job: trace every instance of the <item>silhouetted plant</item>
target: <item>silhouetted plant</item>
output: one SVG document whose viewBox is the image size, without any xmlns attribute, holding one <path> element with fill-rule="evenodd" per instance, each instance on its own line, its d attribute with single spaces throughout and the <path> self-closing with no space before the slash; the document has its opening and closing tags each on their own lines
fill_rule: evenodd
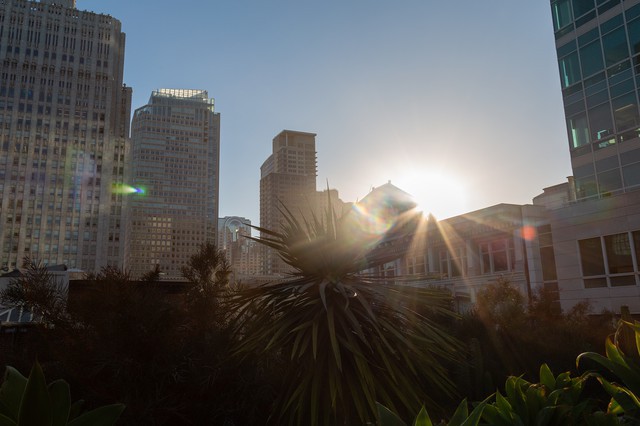
<svg viewBox="0 0 640 426">
<path fill-rule="evenodd" d="M 143 275 L 140 279 L 141 282 L 149 284 L 155 284 L 159 282 L 161 277 L 162 272 L 159 266 L 159 264 L 156 264 L 154 268 Z"/>
<path fill-rule="evenodd" d="M 524 378 L 531 379 L 537 376 L 540 364 L 545 363 L 552 369 L 558 371 L 575 370 L 575 358 L 581 352 L 601 349 L 601 341 L 614 330 L 610 314 L 592 315 L 588 304 L 578 304 L 567 312 L 560 312 L 553 293 L 546 290 L 535 291 L 529 304 L 507 280 L 485 284 L 485 289 L 479 298 L 475 310 L 462 316 L 461 320 L 451 328 L 451 332 L 467 344 L 467 363 L 454 369 L 457 387 L 461 395 L 473 399 L 479 399 L 495 388 L 493 383 L 501 383 L 510 375 L 524 374 Z"/>
<path fill-rule="evenodd" d="M 48 372 L 66 379 L 92 406 L 115 400 L 123 401 L 129 407 L 122 415 L 122 424 L 262 424 L 275 397 L 276 387 L 283 368 L 279 358 L 248 354 L 244 361 L 229 357 L 232 335 L 225 330 L 226 321 L 211 321 L 211 311 L 203 308 L 199 313 L 184 301 L 184 294 L 167 294 L 155 270 L 143 282 L 132 281 L 127 273 L 114 268 L 106 268 L 90 276 L 82 285 L 82 291 L 74 295 L 68 306 L 68 320 L 62 327 L 30 329 L 19 343 L 0 353 L 0 361 L 27 368 L 36 357 L 46 363 Z M 214 314 L 225 319 L 226 312 L 220 308 Z M 226 291 L 225 286 L 212 286 Z"/>
<path fill-rule="evenodd" d="M 508 278 L 501 277 L 495 281 L 485 286 L 478 292 L 475 308 L 480 318 L 487 324 L 491 324 L 498 328 L 509 329 L 514 327 L 525 321 L 526 305 L 524 296 L 513 286 Z"/>
<path fill-rule="evenodd" d="M 40 320 L 45 323 L 59 325 L 68 319 L 66 312 L 67 290 L 49 271 L 46 266 L 25 256 L 23 263 L 24 268 L 19 277 L 13 278 L 5 289 L 0 292 L 0 305 L 12 307 L 21 307 L 30 311 Z"/>
<path fill-rule="evenodd" d="M 182 274 L 188 281 L 188 286 L 185 296 L 186 309 L 191 313 L 191 318 L 196 322 L 200 322 L 200 328 L 207 328 L 213 323 L 219 326 L 225 319 L 225 315 L 220 306 L 221 300 L 228 290 L 229 278 L 231 271 L 230 266 L 224 253 L 212 243 L 208 242 L 203 244 L 195 254 L 191 256 L 186 265 L 182 267 Z"/>
<path fill-rule="evenodd" d="M 295 271 L 291 278 L 259 287 L 246 289 L 232 295 L 230 309 L 238 315 L 237 328 L 240 334 L 238 350 L 243 353 L 276 351 L 291 362 L 284 378 L 284 388 L 271 419 L 275 424 L 363 424 L 376 418 L 376 399 L 403 410 L 416 409 L 424 401 L 432 402 L 428 394 L 449 394 L 454 390 L 442 360 L 456 357 L 457 343 L 435 323 L 407 307 L 416 305 L 416 299 L 441 315 L 445 312 L 449 296 L 440 291 L 422 288 L 406 291 L 403 287 L 390 284 L 388 279 L 365 273 L 398 255 L 383 249 L 372 250 L 369 242 L 354 238 L 352 216 L 347 215 L 339 218 L 329 209 L 322 221 L 314 216 L 309 222 L 299 222 L 288 211 L 282 233 L 259 228 L 263 237 L 259 240 L 276 251 Z M 401 235 L 408 221 L 401 219 L 390 232 Z M 428 383 L 428 392 L 414 394 L 406 389 L 420 389 L 420 383 Z"/>
<path fill-rule="evenodd" d="M 179 398 L 165 399 L 180 376 L 181 328 L 183 317 L 178 307 L 158 287 L 132 281 L 127 273 L 114 268 L 105 268 L 87 282 L 83 294 L 74 302 L 71 313 L 78 326 L 68 332 L 64 347 L 56 359 L 63 359 L 68 372 L 67 377 L 82 385 L 87 392 L 93 392 L 96 399 L 120 399 L 130 408 L 124 416 L 130 423 L 138 423 L 162 414 L 170 419 L 179 411 L 181 402 Z"/>
</svg>

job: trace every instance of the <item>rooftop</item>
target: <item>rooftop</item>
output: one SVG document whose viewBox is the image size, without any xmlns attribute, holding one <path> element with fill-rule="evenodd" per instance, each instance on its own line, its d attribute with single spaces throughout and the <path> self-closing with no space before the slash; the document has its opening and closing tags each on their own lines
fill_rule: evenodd
<svg viewBox="0 0 640 426">
<path fill-rule="evenodd" d="M 162 89 L 157 89 L 152 92 L 152 97 L 156 97 L 173 98 L 195 100 L 203 101 L 208 102 L 213 104 L 214 100 L 213 98 L 209 99 L 207 90 L 191 89 L 180 89 L 160 88 Z"/>
</svg>

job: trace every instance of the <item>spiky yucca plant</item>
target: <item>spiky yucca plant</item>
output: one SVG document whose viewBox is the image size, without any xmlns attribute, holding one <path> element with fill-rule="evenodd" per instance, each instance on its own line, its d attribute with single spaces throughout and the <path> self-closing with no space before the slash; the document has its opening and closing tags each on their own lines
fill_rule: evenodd
<svg viewBox="0 0 640 426">
<path fill-rule="evenodd" d="M 434 401 L 428 395 L 448 394 L 453 388 L 442 362 L 454 358 L 458 348 L 456 341 L 440 329 L 437 324 L 410 308 L 420 306 L 435 314 L 449 314 L 449 295 L 441 291 L 393 284 L 383 277 L 363 273 L 398 256 L 384 250 L 364 232 L 358 231 L 358 218 L 352 212 L 338 218 L 330 206 L 323 220 L 298 221 L 285 209 L 286 224 L 281 233 L 259 228 L 262 237 L 259 241 L 278 251 L 283 260 L 296 269 L 290 278 L 255 288 L 249 288 L 235 294 L 231 300 L 231 307 L 238 314 L 239 352 L 273 351 L 291 361 L 284 379 L 284 390 L 270 420 L 277 424 L 362 424 L 376 420 L 376 400 L 395 410 L 417 410 L 425 401 L 428 405 Z M 404 238 L 415 222 L 415 215 L 411 220 L 397 222 L 382 240 Z M 426 393 L 415 393 L 422 388 Z"/>
</svg>

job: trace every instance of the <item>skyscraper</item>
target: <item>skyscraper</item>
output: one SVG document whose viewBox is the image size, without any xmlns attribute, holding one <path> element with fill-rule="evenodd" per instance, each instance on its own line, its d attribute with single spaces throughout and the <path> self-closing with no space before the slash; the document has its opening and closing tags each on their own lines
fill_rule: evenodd
<svg viewBox="0 0 640 426">
<path fill-rule="evenodd" d="M 310 203 L 315 199 L 316 185 L 316 161 L 315 138 L 316 134 L 289 130 L 283 130 L 272 140 L 272 153 L 261 167 L 260 194 L 260 226 L 274 231 L 280 231 L 283 222 L 282 205 L 295 215 L 303 214 L 309 211 Z M 267 275 L 286 273 L 290 268 L 272 250 L 265 250 L 263 261 L 263 273 Z"/>
<path fill-rule="evenodd" d="M 125 183 L 125 162 L 128 141 L 131 89 L 123 86 L 125 36 L 119 21 L 110 16 L 75 9 L 75 0 L 50 0 L 39 2 L 20 0 L 5 0 L 0 3 L 0 191 L 0 242 L 2 249 L 1 267 L 10 269 L 19 266 L 23 257 L 28 256 L 48 264 L 63 264 L 92 272 L 106 265 L 122 266 L 124 236 L 122 195 L 112 190 Z"/>
<path fill-rule="evenodd" d="M 607 195 L 640 188 L 640 117 L 638 99 L 640 83 L 640 0 L 551 0 L 553 21 L 573 171 L 577 198 Z"/>
<path fill-rule="evenodd" d="M 214 99 L 208 97 L 206 90 L 160 89 L 152 93 L 148 104 L 135 111 L 132 125 L 133 173 L 133 184 L 137 192 L 131 195 L 130 202 L 128 267 L 134 276 L 140 276 L 158 266 L 166 279 L 181 279 L 180 269 L 204 242 L 215 242 L 218 217 L 219 163 L 220 141 L 220 114 L 214 111 Z"/>
</svg>

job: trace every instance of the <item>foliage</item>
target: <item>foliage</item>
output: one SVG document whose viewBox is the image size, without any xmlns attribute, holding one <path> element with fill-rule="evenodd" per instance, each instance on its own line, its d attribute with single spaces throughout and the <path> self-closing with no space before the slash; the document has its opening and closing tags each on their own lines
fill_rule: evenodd
<svg viewBox="0 0 640 426">
<path fill-rule="evenodd" d="M 475 406 L 471 413 L 469 413 L 467 400 L 465 398 L 457 408 L 449 421 L 445 425 L 452 426 L 477 426 L 488 401 L 483 401 Z M 381 404 L 377 403 L 378 415 L 378 422 L 380 426 L 406 426 L 406 424 L 393 412 Z M 432 426 L 433 423 L 425 407 L 423 406 L 413 422 L 411 424 L 414 426 Z M 444 424 L 443 420 L 440 424 Z"/>
<path fill-rule="evenodd" d="M 48 324 L 58 324 L 67 320 L 66 309 L 67 291 L 57 282 L 55 277 L 49 272 L 46 266 L 25 256 L 23 261 L 24 271 L 20 276 L 12 279 L 6 289 L 0 291 L 0 305 L 21 307 L 32 312 Z"/>
<path fill-rule="evenodd" d="M 207 242 L 202 245 L 197 253 L 191 256 L 187 264 L 182 267 L 182 273 L 189 283 L 185 298 L 185 303 L 194 321 L 192 325 L 206 328 L 212 321 L 220 326 L 226 317 L 220 307 L 221 298 L 226 294 L 231 272 L 230 266 L 224 253 L 211 243 Z"/>
<path fill-rule="evenodd" d="M 520 377 L 509 377 L 505 384 L 505 393 L 504 397 L 498 390 L 495 395 L 495 401 L 485 407 L 483 418 L 489 425 L 510 425 L 514 424 L 539 425 L 588 424 L 593 421 L 593 417 L 600 418 L 602 413 L 596 402 L 584 397 L 583 392 L 587 377 L 583 376 L 572 378 L 568 371 L 555 377 L 547 365 L 543 364 L 540 368 L 540 381 L 536 383 L 531 383 Z"/>
<path fill-rule="evenodd" d="M 476 408 L 466 421 L 471 422 L 471 417 L 482 407 L 481 419 L 488 425 L 563 425 L 567 424 L 608 425 L 639 424 L 640 420 L 640 324 L 621 320 L 613 341 L 609 336 L 605 342 L 606 356 L 591 352 L 580 354 L 576 361 L 589 360 L 608 371 L 588 371 L 577 377 L 571 377 L 570 371 L 554 376 L 550 368 L 545 364 L 540 367 L 539 382 L 531 383 L 520 377 L 509 377 L 505 384 L 505 396 L 498 391 L 480 404 Z M 381 426 L 403 425 L 399 417 L 381 405 L 379 418 Z M 611 401 L 604 401 L 597 397 L 597 392 L 589 392 L 585 390 L 592 378 L 596 378 L 605 393 L 609 395 Z M 426 411 L 419 413 L 414 424 L 431 424 Z M 473 419 L 473 423 L 460 423 L 460 406 L 448 424 L 477 424 L 477 419 Z M 616 376 L 622 383 L 617 383 L 607 377 L 607 373 Z M 464 400 L 461 406 L 467 406 Z"/>
<path fill-rule="evenodd" d="M 230 267 L 224 253 L 220 250 L 211 242 L 207 242 L 200 247 L 199 251 L 192 255 L 186 265 L 182 269 L 183 276 L 200 290 L 206 287 L 213 287 L 217 289 L 221 289 L 229 283 Z"/>
<path fill-rule="evenodd" d="M 174 305 L 156 286 L 132 281 L 127 273 L 114 268 L 103 268 L 100 273 L 87 280 L 83 293 L 70 303 L 70 313 L 74 320 L 74 326 L 64 330 L 61 336 L 65 345 L 51 347 L 53 359 L 60 360 L 65 368 L 60 373 L 97 400 L 119 399 L 129 407 L 125 416 L 132 424 L 152 417 L 152 413 L 161 412 L 170 419 L 179 408 L 179 399 L 164 401 L 163 396 L 175 383 L 174 375 L 180 376 L 176 369 L 179 360 L 181 315 Z"/>
<path fill-rule="evenodd" d="M 115 400 L 122 401 L 127 407 L 120 420 L 124 424 L 262 424 L 273 401 L 283 366 L 277 359 L 249 354 L 243 361 L 230 357 L 232 336 L 225 322 L 210 321 L 214 306 L 207 303 L 218 300 L 219 294 L 211 292 L 212 297 L 199 304 L 200 310 L 186 302 L 186 294 L 167 291 L 176 287 L 165 287 L 156 270 L 147 275 L 143 281 L 133 281 L 127 273 L 114 268 L 107 268 L 89 277 L 70 297 L 67 314 L 70 321 L 53 328 L 33 328 L 19 336 L 19 342 L 0 347 L 0 362 L 28 369 L 36 357 L 46 364 L 48 376 L 66 378 L 74 390 L 93 406 Z M 220 288 L 226 294 L 225 286 L 209 280 L 213 288 Z M 219 308 L 214 315 L 223 315 Z"/>
<path fill-rule="evenodd" d="M 124 405 L 116 404 L 100 407 L 85 413 L 81 413 L 82 400 L 71 403 L 69 384 L 63 380 L 57 380 L 47 384 L 40 364 L 36 362 L 33 366 L 28 379 L 23 376 L 15 369 L 11 367 L 6 368 L 4 380 L 0 389 L 0 426 L 18 426 L 43 425 L 60 426 L 64 425 L 75 426 L 102 425 L 106 426 L 114 424 L 124 409 Z"/>
<path fill-rule="evenodd" d="M 583 397 L 583 391 L 587 377 L 581 376 L 573 379 L 568 371 L 555 377 L 547 365 L 543 364 L 540 368 L 540 381 L 532 384 L 521 377 L 510 376 L 505 382 L 505 396 L 498 391 L 476 405 L 472 413 L 468 415 L 466 399 L 462 401 L 446 425 L 477 425 L 482 420 L 489 425 L 542 425 L 589 424 L 596 412 L 596 417 L 603 415 L 595 403 Z M 390 426 L 395 423 L 381 421 L 381 426 Z M 429 416 L 425 413 L 419 414 L 417 418 Z"/>
<path fill-rule="evenodd" d="M 478 292 L 476 308 L 479 316 L 485 323 L 493 324 L 497 327 L 505 329 L 511 328 L 517 323 L 523 321 L 526 310 L 525 299 L 518 289 L 514 288 L 508 278 L 501 277 L 494 282 L 485 286 Z"/>
<path fill-rule="evenodd" d="M 160 281 L 161 275 L 162 273 L 160 269 L 159 264 L 156 264 L 154 268 L 143 275 L 140 279 L 140 281 L 149 284 L 156 284 Z"/>
<path fill-rule="evenodd" d="M 548 387 L 526 381 L 537 374 L 543 359 L 555 371 L 565 371 L 575 364 L 575 355 L 592 347 L 591 340 L 607 329 L 609 317 L 590 318 L 586 304 L 564 315 L 548 304 L 552 295 L 539 293 L 528 306 L 520 303 L 506 283 L 499 283 L 493 296 L 506 298 L 508 304 L 485 298 L 492 308 L 460 319 L 451 315 L 449 296 L 438 291 L 412 287 L 400 277 L 385 278 L 366 272 L 393 258 L 393 241 L 404 241 L 413 228 L 412 218 L 399 222 L 383 238 L 374 238 L 359 229 L 353 217 L 328 214 L 322 221 L 298 222 L 292 219 L 283 233 L 264 231 L 266 244 L 279 249 L 284 259 L 299 269 L 288 279 L 259 288 L 231 289 L 225 257 L 212 246 L 204 246 L 185 267 L 185 294 L 166 294 L 157 268 L 136 283 L 123 271 L 109 267 L 88 279 L 81 296 L 57 305 L 57 293 L 29 292 L 38 287 L 48 291 L 46 270 L 33 261 L 12 302 L 20 306 L 42 306 L 52 327 L 37 327 L 22 335 L 20 344 L 0 349 L 2 361 L 26 370 L 36 356 L 47 364 L 47 376 L 64 378 L 94 406 L 118 399 L 128 406 L 120 421 L 127 424 L 264 424 L 269 413 L 271 423 L 365 424 L 384 414 L 374 401 L 379 401 L 404 418 L 414 414 L 426 402 L 416 424 L 429 424 L 427 412 L 440 417 L 455 410 L 453 380 L 460 395 L 479 401 L 495 389 L 493 383 L 503 383 L 508 373 L 526 375 L 510 379 L 529 405 L 554 408 Z M 602 365 L 602 370 L 575 378 L 566 373 L 554 378 L 588 384 L 580 396 L 585 422 L 618 421 L 635 416 L 637 391 Z M 448 424 L 475 424 L 498 407 L 496 394 L 484 402 L 484 406 L 461 403 Z M 619 331 L 612 344 L 631 371 L 640 363 L 633 325 Z M 502 396 L 512 407 L 496 413 L 527 423 L 530 419 L 508 392 Z M 580 366 L 598 362 L 595 355 L 584 355 Z M 467 350 L 463 352 L 453 335 L 466 342 Z M 594 386 L 604 397 L 592 399 Z M 609 414 L 605 404 L 612 398 Z M 562 410 L 554 407 L 556 419 Z M 601 390 L 596 379 L 609 391 Z"/>
<path fill-rule="evenodd" d="M 537 377 L 539 366 L 545 362 L 554 371 L 565 371 L 575 369 L 575 358 L 581 352 L 598 350 L 606 336 L 614 331 L 611 313 L 592 315 L 588 303 L 579 304 L 567 312 L 561 312 L 553 292 L 545 288 L 534 291 L 531 301 L 527 304 L 516 288 L 511 285 L 507 279 L 487 284 L 478 296 L 475 310 L 463 316 L 460 322 L 452 328 L 452 333 L 467 344 L 467 364 L 457 368 L 457 385 L 469 399 L 479 399 L 495 388 L 493 384 L 502 382 L 510 375 L 522 375 L 529 380 Z"/>
<path fill-rule="evenodd" d="M 420 303 L 431 306 L 432 310 L 441 314 L 445 313 L 449 295 L 431 289 L 414 289 L 406 292 L 404 287 L 390 284 L 384 278 L 363 272 L 389 260 L 389 252 L 371 250 L 371 245 L 353 233 L 353 217 L 348 214 L 338 218 L 329 207 L 323 221 L 314 216 L 311 221 L 298 222 L 289 211 L 285 216 L 287 221 L 281 233 L 260 228 L 263 238 L 259 241 L 276 250 L 285 261 L 296 269 L 291 278 L 259 287 L 244 289 L 231 297 L 229 308 L 238 315 L 239 353 L 250 353 L 276 351 L 291 362 L 284 378 L 284 391 L 279 399 L 273 421 L 277 423 L 302 424 L 321 424 L 364 423 L 376 417 L 376 399 L 403 410 L 416 409 L 423 400 L 431 401 L 426 393 L 418 395 L 407 394 L 406 389 L 419 389 L 425 382 L 430 394 L 452 394 L 452 385 L 442 360 L 454 358 L 458 347 L 455 341 L 436 324 L 408 307 Z M 391 229 L 387 237 L 402 235 L 404 222 Z"/>
<path fill-rule="evenodd" d="M 611 397 L 609 412 L 616 414 L 624 414 L 640 420 L 640 324 L 622 320 L 614 337 L 607 337 L 605 344 L 605 356 L 591 352 L 580 354 L 576 362 L 579 364 L 582 360 L 589 360 L 595 362 L 599 367 L 603 367 L 605 371 L 594 371 L 589 374 L 596 378 Z M 607 370 L 620 380 L 621 384 L 613 381 L 608 377 Z M 630 321 L 630 316 L 622 317 Z"/>
</svg>

